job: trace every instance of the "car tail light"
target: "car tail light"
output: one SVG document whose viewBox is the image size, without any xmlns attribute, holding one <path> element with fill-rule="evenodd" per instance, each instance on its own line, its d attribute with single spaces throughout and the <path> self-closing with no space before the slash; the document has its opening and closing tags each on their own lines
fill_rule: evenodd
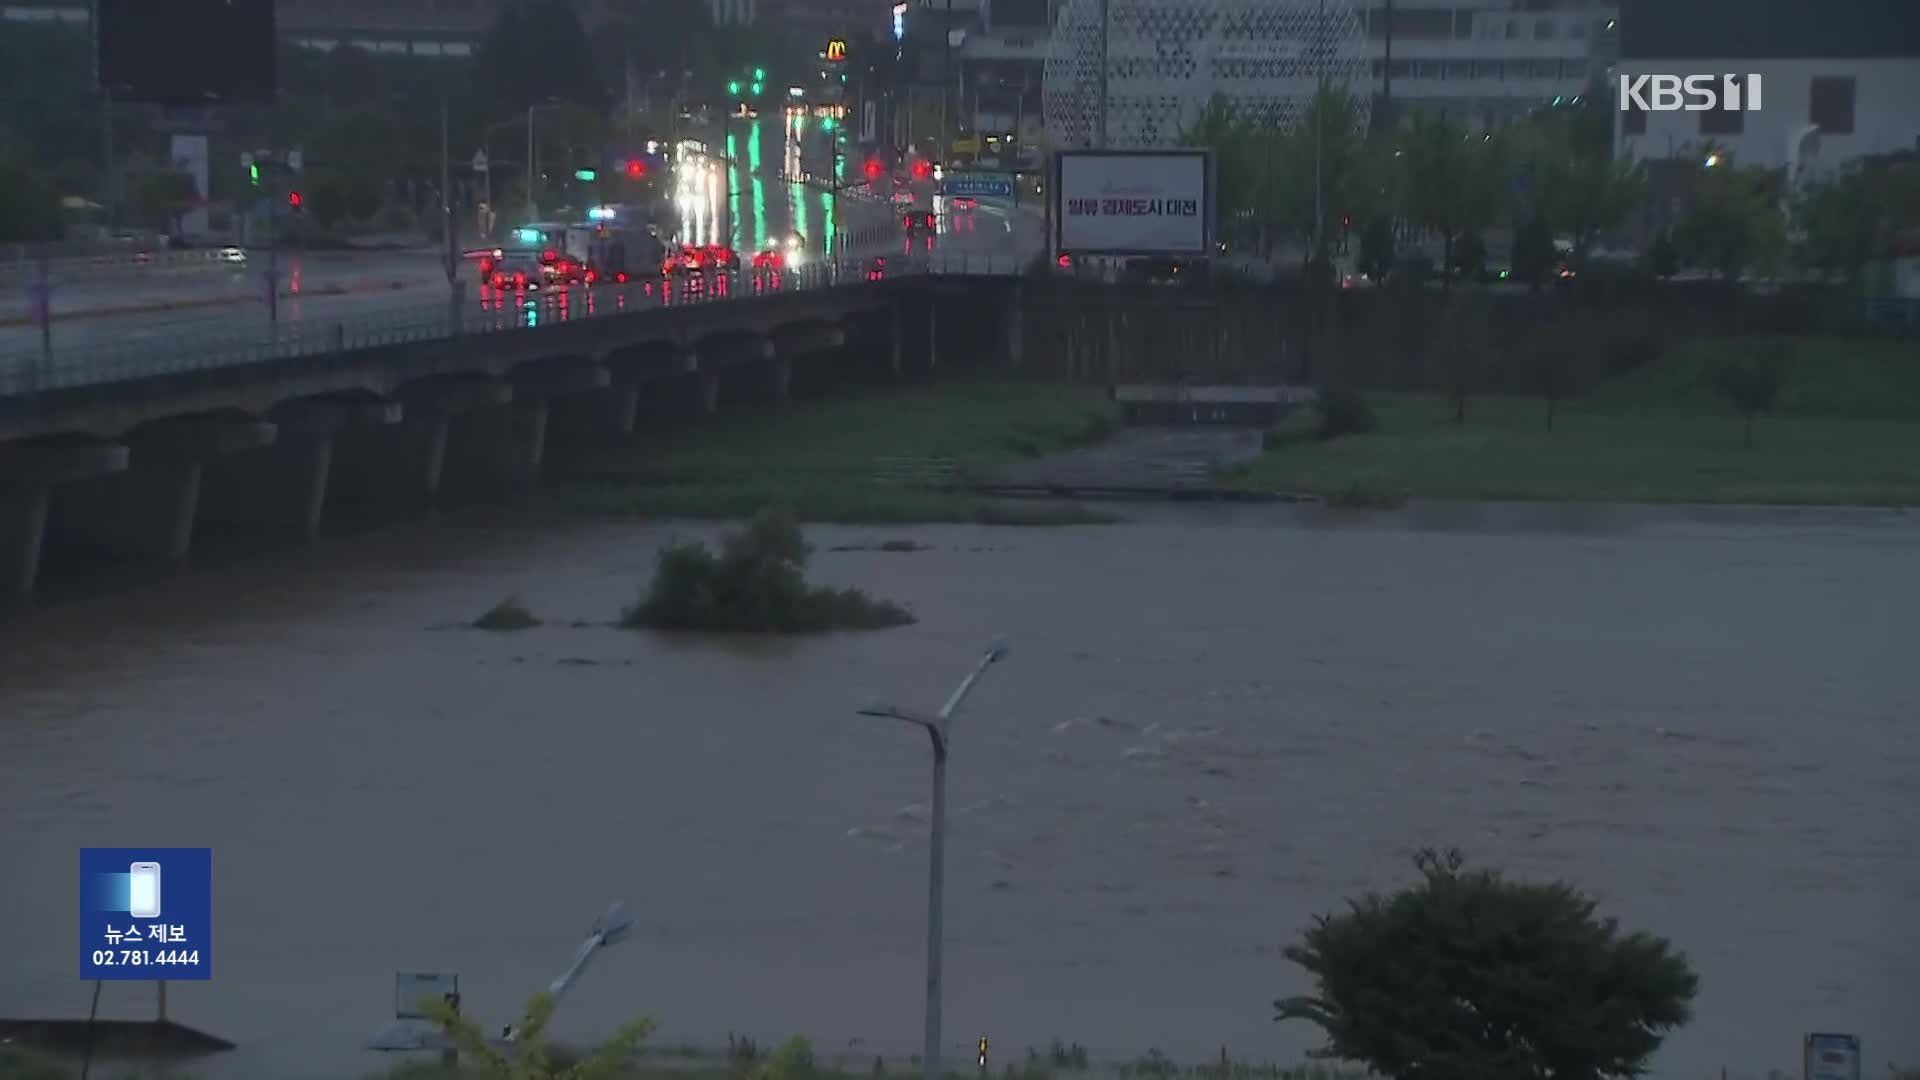
<svg viewBox="0 0 1920 1080">
<path fill-rule="evenodd" d="M 516 287 L 524 287 L 527 282 L 526 275 L 522 272 L 516 272 L 514 276 L 514 283 Z"/>
<path fill-rule="evenodd" d="M 586 282 L 590 284 L 596 282 L 598 278 L 597 272 L 592 270 L 588 270 L 585 275 Z"/>
<path fill-rule="evenodd" d="M 628 281 L 628 275 L 624 272 L 617 272 L 615 276 L 615 283 L 623 284 Z"/>
<path fill-rule="evenodd" d="M 504 274 L 496 271 L 491 275 L 491 283 L 496 288 L 504 287 L 505 282 Z"/>
</svg>

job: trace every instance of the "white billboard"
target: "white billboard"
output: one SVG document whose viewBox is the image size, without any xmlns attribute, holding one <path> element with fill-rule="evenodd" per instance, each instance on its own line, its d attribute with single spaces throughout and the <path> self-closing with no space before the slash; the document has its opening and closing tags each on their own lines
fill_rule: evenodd
<svg viewBox="0 0 1920 1080">
<path fill-rule="evenodd" d="M 1054 246 L 1059 252 L 1077 255 L 1204 255 L 1212 253 L 1214 232 L 1212 156 L 1206 150 L 1174 150 L 1166 151 L 1062 151 L 1055 155 L 1053 194 Z"/>
</svg>

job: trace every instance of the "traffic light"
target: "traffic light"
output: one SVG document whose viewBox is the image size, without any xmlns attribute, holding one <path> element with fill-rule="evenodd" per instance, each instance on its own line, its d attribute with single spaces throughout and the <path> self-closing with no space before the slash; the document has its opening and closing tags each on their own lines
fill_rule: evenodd
<svg viewBox="0 0 1920 1080">
<path fill-rule="evenodd" d="M 575 180 L 583 182 L 591 182 L 597 179 L 597 174 L 595 170 L 591 169 L 577 169 L 574 173 Z"/>
<path fill-rule="evenodd" d="M 821 127 L 823 131 L 832 131 L 835 127 L 835 121 L 833 117 L 828 116 L 821 119 Z"/>
<path fill-rule="evenodd" d="M 912 172 L 914 179 L 927 179 L 931 173 L 931 166 L 925 160 L 913 162 Z"/>
<path fill-rule="evenodd" d="M 879 178 L 882 172 L 882 167 L 879 161 L 870 157 L 864 162 L 863 169 L 864 175 L 870 180 Z"/>
<path fill-rule="evenodd" d="M 758 96 L 762 93 L 763 85 L 760 81 L 755 81 L 750 88 L 752 95 Z"/>
<path fill-rule="evenodd" d="M 257 163 L 249 163 L 249 169 L 250 183 L 254 186 L 259 186 L 261 183 L 261 172 Z"/>
<path fill-rule="evenodd" d="M 766 77 L 765 69 L 760 68 L 754 68 L 753 77 L 756 83 L 764 81 Z"/>
<path fill-rule="evenodd" d="M 645 177 L 646 169 L 644 161 L 637 159 L 630 159 L 625 162 L 624 169 L 626 176 L 631 179 L 639 179 Z"/>
<path fill-rule="evenodd" d="M 739 80 L 730 80 L 727 85 L 727 91 L 729 95 L 739 95 L 743 86 Z"/>
</svg>

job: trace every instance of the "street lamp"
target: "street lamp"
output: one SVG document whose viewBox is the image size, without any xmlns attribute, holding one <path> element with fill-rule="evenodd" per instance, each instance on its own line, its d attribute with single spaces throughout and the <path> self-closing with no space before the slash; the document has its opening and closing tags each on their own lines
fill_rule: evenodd
<svg viewBox="0 0 1920 1080">
<path fill-rule="evenodd" d="M 1005 657 L 1009 649 L 1003 640 L 995 640 L 937 713 L 931 716 L 888 704 L 877 702 L 858 710 L 858 715 L 889 718 L 925 729 L 933 750 L 933 773 L 930 818 L 930 846 L 928 892 L 927 950 L 923 1060 L 926 1080 L 943 1080 L 940 1065 L 943 940 L 943 908 L 946 768 L 951 718 L 987 668 Z"/>
</svg>

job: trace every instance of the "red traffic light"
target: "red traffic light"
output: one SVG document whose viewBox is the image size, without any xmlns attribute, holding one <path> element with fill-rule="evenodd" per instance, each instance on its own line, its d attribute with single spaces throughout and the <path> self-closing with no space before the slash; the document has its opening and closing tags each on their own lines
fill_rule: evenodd
<svg viewBox="0 0 1920 1080">
<path fill-rule="evenodd" d="M 874 159 L 867 159 L 863 166 L 863 170 L 866 177 L 870 179 L 878 178 L 882 172 L 882 168 L 879 162 Z"/>
<path fill-rule="evenodd" d="M 288 203 L 291 208 L 297 209 L 303 207 L 303 199 L 301 194 L 297 191 L 290 191 L 288 195 Z"/>
<path fill-rule="evenodd" d="M 638 159 L 631 159 L 625 162 L 624 171 L 629 178 L 636 179 L 644 177 L 646 170 L 645 162 Z"/>
<path fill-rule="evenodd" d="M 1057 265 L 1063 269 L 1071 267 L 1071 256 L 1062 252 L 1057 259 Z"/>
<path fill-rule="evenodd" d="M 930 175 L 931 169 L 930 165 L 924 161 L 916 161 L 912 167 L 913 176 L 917 179 L 925 179 Z"/>
</svg>

